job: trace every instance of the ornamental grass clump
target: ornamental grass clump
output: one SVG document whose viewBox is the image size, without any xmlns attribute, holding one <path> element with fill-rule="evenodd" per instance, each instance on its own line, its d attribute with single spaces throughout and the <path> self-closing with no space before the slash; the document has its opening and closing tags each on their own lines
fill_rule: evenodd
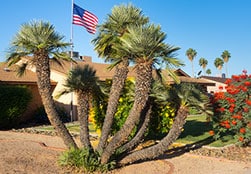
<svg viewBox="0 0 251 174">
<path fill-rule="evenodd" d="M 211 117 L 213 124 L 214 137 L 217 139 L 221 138 L 227 135 L 232 135 L 236 141 L 239 145 L 246 146 L 251 144 L 251 75 L 247 75 L 247 71 L 245 69 L 241 75 L 233 75 L 231 79 L 226 80 L 225 92 L 223 88 L 224 87 L 220 87 L 220 91 L 214 94 L 212 101 L 214 108 L 214 116 Z"/>
</svg>

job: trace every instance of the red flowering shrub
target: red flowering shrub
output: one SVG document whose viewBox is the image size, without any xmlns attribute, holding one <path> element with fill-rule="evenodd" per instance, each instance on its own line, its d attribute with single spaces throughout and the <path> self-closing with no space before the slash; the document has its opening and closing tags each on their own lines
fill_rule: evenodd
<svg viewBox="0 0 251 174">
<path fill-rule="evenodd" d="M 242 145 L 247 145 L 251 143 L 251 75 L 248 76 L 244 70 L 242 75 L 233 75 L 231 79 L 229 79 L 225 82 L 226 86 L 226 92 L 221 91 L 217 93 L 215 93 L 212 101 L 214 108 L 214 116 L 210 117 L 213 123 L 213 128 L 214 136 L 216 139 L 220 138 L 225 135 L 233 135 L 237 141 Z"/>
</svg>

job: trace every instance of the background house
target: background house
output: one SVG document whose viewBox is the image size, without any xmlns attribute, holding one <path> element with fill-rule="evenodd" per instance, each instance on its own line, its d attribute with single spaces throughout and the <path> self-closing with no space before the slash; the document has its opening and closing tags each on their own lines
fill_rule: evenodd
<svg viewBox="0 0 251 174">
<path fill-rule="evenodd" d="M 225 81 L 228 79 L 224 77 L 220 77 L 206 76 L 201 76 L 200 79 L 205 80 L 212 83 L 215 83 L 215 86 L 207 86 L 207 89 L 208 93 L 212 93 L 210 94 L 221 91 L 225 92 L 226 91 L 225 87 L 226 87 Z"/>
<path fill-rule="evenodd" d="M 77 120 L 77 96 L 73 93 L 62 96 L 58 98 L 56 97 L 64 88 L 65 81 L 70 70 L 76 66 L 83 66 L 86 64 L 88 64 L 96 70 L 96 74 L 100 80 L 112 79 L 114 73 L 114 69 L 110 70 L 108 68 L 110 64 L 92 62 L 92 58 L 88 56 L 81 56 L 75 59 L 75 62 L 61 61 L 62 65 L 55 63 L 51 62 L 50 67 L 51 65 L 51 78 L 52 84 L 54 89 L 52 94 L 56 102 L 59 106 L 64 107 L 71 117 L 71 121 Z M 10 84 L 15 82 L 15 84 L 26 84 L 32 89 L 34 97 L 33 106 L 29 106 L 36 108 L 42 105 L 40 96 L 39 96 L 37 87 L 36 83 L 37 79 L 35 72 L 35 68 L 33 66 L 29 66 L 25 76 L 18 78 L 13 69 L 16 67 L 12 67 L 7 71 L 3 69 L 6 68 L 6 65 L 2 65 L 1 70 L 4 73 L 0 75 L 0 80 L 4 80 L 6 83 Z M 186 73 L 180 69 L 178 69 L 173 71 L 179 76 L 181 82 L 197 83 L 203 86 L 206 91 L 209 86 L 215 86 L 215 83 L 204 79 L 192 78 Z M 168 74 L 164 69 L 162 73 L 167 84 L 171 85 L 175 83 L 174 81 Z M 135 77 L 135 73 L 133 67 L 129 67 L 128 77 L 131 78 Z M 24 57 L 19 63 L 27 62 L 28 59 L 31 59 L 31 57 Z"/>
</svg>

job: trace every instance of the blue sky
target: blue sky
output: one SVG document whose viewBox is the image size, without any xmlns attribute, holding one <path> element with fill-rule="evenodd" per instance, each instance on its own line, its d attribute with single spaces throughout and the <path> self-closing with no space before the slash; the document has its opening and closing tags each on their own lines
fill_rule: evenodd
<svg viewBox="0 0 251 174">
<path fill-rule="evenodd" d="M 130 2 L 137 7 L 141 9 L 145 15 L 149 17 L 152 23 L 161 25 L 163 31 L 167 34 L 166 43 L 182 48 L 177 53 L 177 57 L 186 64 L 180 68 L 190 75 L 192 74 L 191 63 L 185 55 L 187 49 L 192 48 L 197 51 L 197 55 L 194 60 L 194 67 L 195 73 L 198 73 L 201 69 L 198 63 L 201 57 L 208 59 L 208 68 L 212 70 L 212 75 L 217 75 L 219 72 L 214 65 L 214 61 L 216 57 L 220 57 L 223 51 L 227 50 L 232 54 L 227 66 L 229 76 L 233 74 L 240 74 L 244 68 L 251 74 L 251 59 L 250 55 L 251 45 L 251 0 L 159 0 L 155 1 L 133 0 L 129 1 L 125 0 L 109 0 L 105 1 L 99 0 L 75 0 L 74 2 L 81 7 L 95 14 L 99 19 L 99 24 L 103 24 L 102 23 L 115 5 L 126 4 Z M 65 36 L 65 41 L 70 42 L 71 26 L 71 0 L 45 0 L 41 1 L 35 0 L 9 0 L 1 2 L 0 19 L 1 24 L 0 35 L 0 61 L 6 61 L 6 52 L 12 39 L 19 29 L 21 24 L 28 22 L 34 19 L 41 19 L 49 22 L 55 26 L 56 31 Z M 90 34 L 81 26 L 73 25 L 73 32 L 74 50 L 80 52 L 81 55 L 92 56 L 94 62 L 104 62 L 97 55 L 93 49 L 93 46 L 90 41 L 95 38 L 95 35 Z M 222 72 L 225 73 L 225 67 L 223 67 Z"/>
</svg>

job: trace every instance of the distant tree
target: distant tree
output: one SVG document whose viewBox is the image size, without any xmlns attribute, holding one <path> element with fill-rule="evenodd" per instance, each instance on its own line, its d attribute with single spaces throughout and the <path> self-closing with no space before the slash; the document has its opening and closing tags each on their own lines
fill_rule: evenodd
<svg viewBox="0 0 251 174">
<path fill-rule="evenodd" d="M 219 57 L 215 59 L 214 63 L 215 67 L 219 70 L 220 75 L 221 75 L 221 71 L 224 63 L 224 61 L 220 58 Z"/>
<path fill-rule="evenodd" d="M 226 69 L 226 77 L 228 77 L 228 73 L 227 64 L 229 60 L 229 58 L 232 56 L 230 54 L 226 49 L 222 54 L 221 56 L 224 61 L 226 65 L 225 67 Z"/>
<path fill-rule="evenodd" d="M 200 58 L 199 61 L 199 65 L 203 68 L 204 76 L 205 74 L 205 70 L 208 63 L 208 61 L 204 58 Z"/>
<path fill-rule="evenodd" d="M 193 61 L 197 54 L 196 50 L 191 48 L 190 48 L 186 51 L 186 55 L 191 62 L 192 66 L 192 77 L 194 77 L 194 70 Z"/>
<path fill-rule="evenodd" d="M 211 74 L 211 70 L 209 69 L 207 69 L 206 72 L 207 75 L 210 75 Z"/>
</svg>

